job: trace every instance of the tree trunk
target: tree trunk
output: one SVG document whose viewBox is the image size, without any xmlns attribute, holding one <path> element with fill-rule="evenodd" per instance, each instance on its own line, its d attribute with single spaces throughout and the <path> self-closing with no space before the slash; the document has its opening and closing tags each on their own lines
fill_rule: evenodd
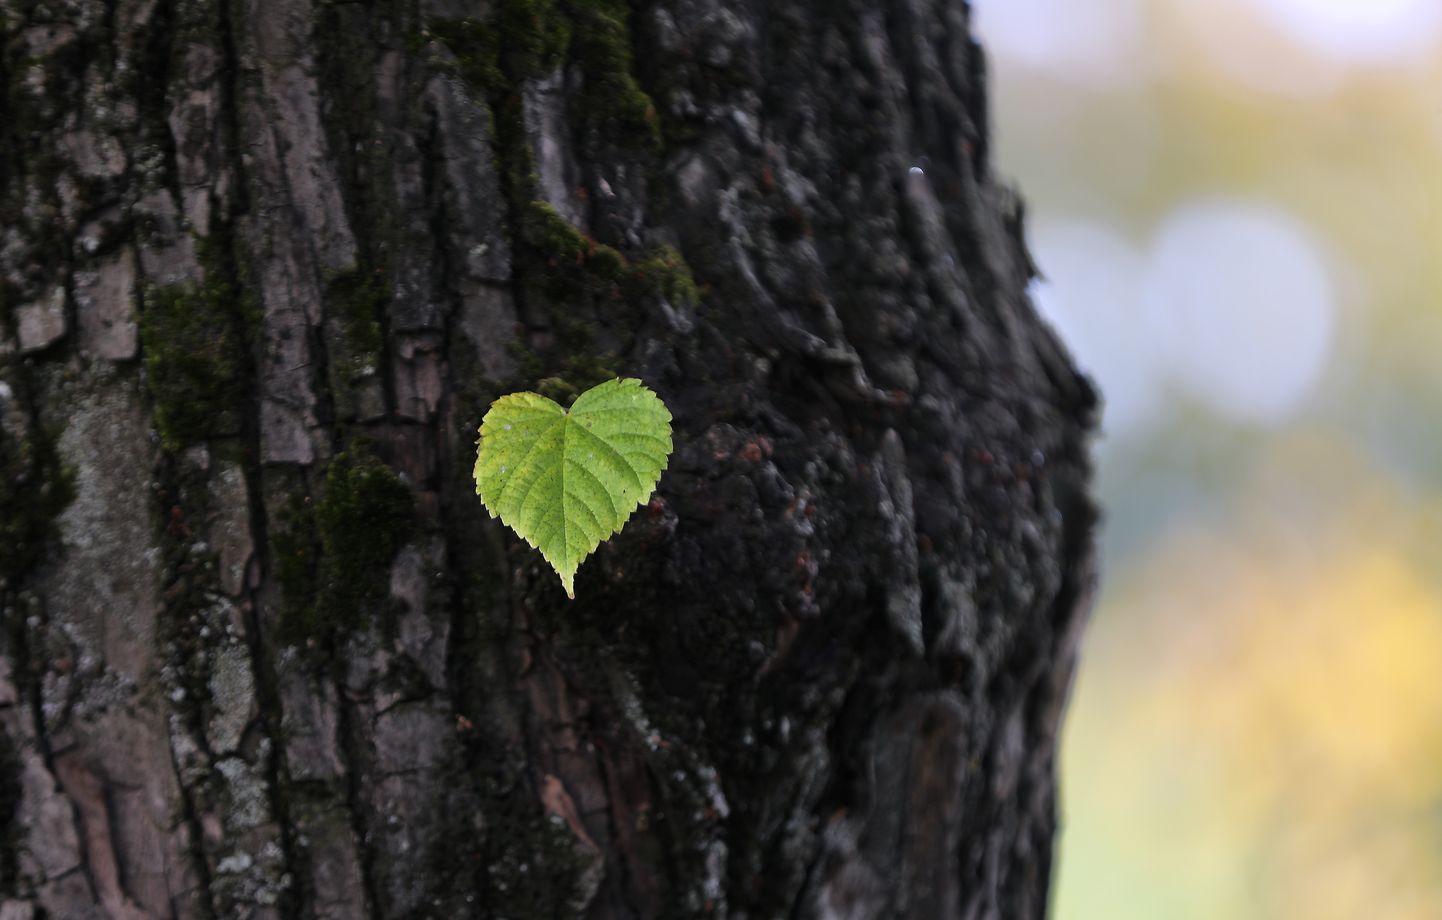
<svg viewBox="0 0 1442 920">
<path fill-rule="evenodd" d="M 419 0 L 419 4 L 304 0 L 0 0 L 0 600 L 0 917 L 1015 918 L 1044 916 L 1051 868 L 1058 724 L 1093 576 L 1086 440 L 1096 399 L 1028 302 L 1021 202 L 989 174 L 983 61 L 959 0 Z M 493 398 L 531 388 L 561 400 L 614 375 L 641 377 L 675 413 L 675 453 L 651 503 L 580 569 L 572 602 L 537 554 L 483 511 L 471 479 L 478 422 Z"/>
</svg>

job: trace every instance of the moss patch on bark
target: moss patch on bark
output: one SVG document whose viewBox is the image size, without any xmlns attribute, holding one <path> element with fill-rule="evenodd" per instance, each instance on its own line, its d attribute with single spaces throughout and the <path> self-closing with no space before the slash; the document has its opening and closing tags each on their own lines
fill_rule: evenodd
<svg viewBox="0 0 1442 920">
<path fill-rule="evenodd" d="M 243 393 L 241 351 L 231 310 L 234 292 L 227 283 L 206 283 L 153 287 L 145 294 L 139 325 L 141 342 L 145 357 L 146 383 L 155 401 L 155 422 L 165 448 L 174 450 L 213 436 L 236 433 L 240 425 L 235 408 Z"/>
<path fill-rule="evenodd" d="M 570 8 L 575 25 L 572 55 L 582 73 L 583 83 L 574 108 L 575 119 L 584 129 L 596 132 L 616 145 L 654 153 L 661 151 L 662 141 L 659 119 L 653 101 L 634 78 L 629 29 L 629 4 L 623 0 L 593 0 Z"/>
<path fill-rule="evenodd" d="M 283 513 L 273 543 L 278 579 L 285 598 L 281 626 L 282 640 L 296 644 L 333 639 L 339 634 L 367 627 L 372 611 L 388 597 L 390 566 L 398 552 L 418 531 L 412 490 L 383 462 L 352 452 L 338 455 L 328 470 L 321 499 L 313 503 L 306 498 L 290 503 Z"/>
<path fill-rule="evenodd" d="M 0 426 L 0 582 L 12 584 L 43 559 L 50 541 L 56 534 L 55 520 L 75 497 L 74 473 L 63 466 L 53 439 L 44 433 L 17 438 Z"/>
<path fill-rule="evenodd" d="M 373 361 L 383 348 L 384 342 L 380 318 L 381 311 L 387 298 L 384 285 L 376 274 L 357 269 L 336 276 L 328 286 L 327 295 L 328 307 L 334 311 L 344 326 L 348 343 L 357 353 Z"/>
<path fill-rule="evenodd" d="M 521 238 L 532 250 L 541 264 L 535 267 L 542 292 L 554 300 L 573 300 L 587 295 L 635 301 L 657 295 L 676 305 L 699 303 L 700 291 L 689 267 L 678 251 L 664 244 L 652 245 L 641 258 L 633 261 L 613 247 L 600 243 L 570 223 L 545 201 L 530 201 L 524 208 L 521 223 Z"/>
</svg>

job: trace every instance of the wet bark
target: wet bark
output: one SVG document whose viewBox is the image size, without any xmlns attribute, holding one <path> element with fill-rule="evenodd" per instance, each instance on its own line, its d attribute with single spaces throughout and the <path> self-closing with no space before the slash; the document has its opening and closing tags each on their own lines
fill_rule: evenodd
<svg viewBox="0 0 1442 920">
<path fill-rule="evenodd" d="M 983 62 L 960 1 L 422 0 L 417 4 L 286 0 L 0 0 L 0 602 L 0 917 L 592 917 L 1015 918 L 1043 916 L 1051 872 L 1058 726 L 1094 574 L 1086 444 L 1096 398 L 1029 303 L 1021 201 L 989 172 Z M 538 555 L 484 514 L 470 480 L 478 421 L 496 395 L 535 388 L 561 399 L 615 375 L 642 377 L 674 411 L 676 451 L 654 499 L 582 568 L 570 603 Z"/>
</svg>

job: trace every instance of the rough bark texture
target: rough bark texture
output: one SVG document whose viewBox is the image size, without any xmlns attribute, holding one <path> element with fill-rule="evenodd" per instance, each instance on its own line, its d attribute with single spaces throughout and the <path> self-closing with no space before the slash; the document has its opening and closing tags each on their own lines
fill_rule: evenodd
<svg viewBox="0 0 1442 920">
<path fill-rule="evenodd" d="M 0 0 L 0 600 L 0 917 L 486 917 L 1015 918 L 1043 916 L 1051 870 L 1057 729 L 1093 574 L 1086 442 L 1095 396 L 1029 304 L 1020 201 L 989 174 L 982 57 L 958 0 L 422 0 L 402 3 L 271 0 Z M 565 397 L 612 375 L 641 376 L 674 410 L 677 448 L 655 498 L 581 569 L 572 603 L 534 552 L 485 516 L 469 480 L 478 421 L 492 398 L 517 388 Z"/>
</svg>

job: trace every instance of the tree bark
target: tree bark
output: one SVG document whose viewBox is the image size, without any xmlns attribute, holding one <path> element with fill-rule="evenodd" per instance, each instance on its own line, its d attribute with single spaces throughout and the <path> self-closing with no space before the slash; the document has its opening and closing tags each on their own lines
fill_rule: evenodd
<svg viewBox="0 0 1442 920">
<path fill-rule="evenodd" d="M 1057 731 L 1094 575 L 1086 445 L 1096 397 L 1029 303 L 1021 201 L 989 173 L 983 61 L 963 3 L 952 0 L 419 0 L 418 4 L 297 0 L 0 0 L 0 600 L 0 917 L 1013 918 L 1044 916 L 1051 872 Z M 572 602 L 537 554 L 484 513 L 470 481 L 478 423 L 492 398 L 522 388 L 564 399 L 610 376 L 642 377 L 675 414 L 675 452 L 654 498 L 580 569 Z"/>
</svg>

